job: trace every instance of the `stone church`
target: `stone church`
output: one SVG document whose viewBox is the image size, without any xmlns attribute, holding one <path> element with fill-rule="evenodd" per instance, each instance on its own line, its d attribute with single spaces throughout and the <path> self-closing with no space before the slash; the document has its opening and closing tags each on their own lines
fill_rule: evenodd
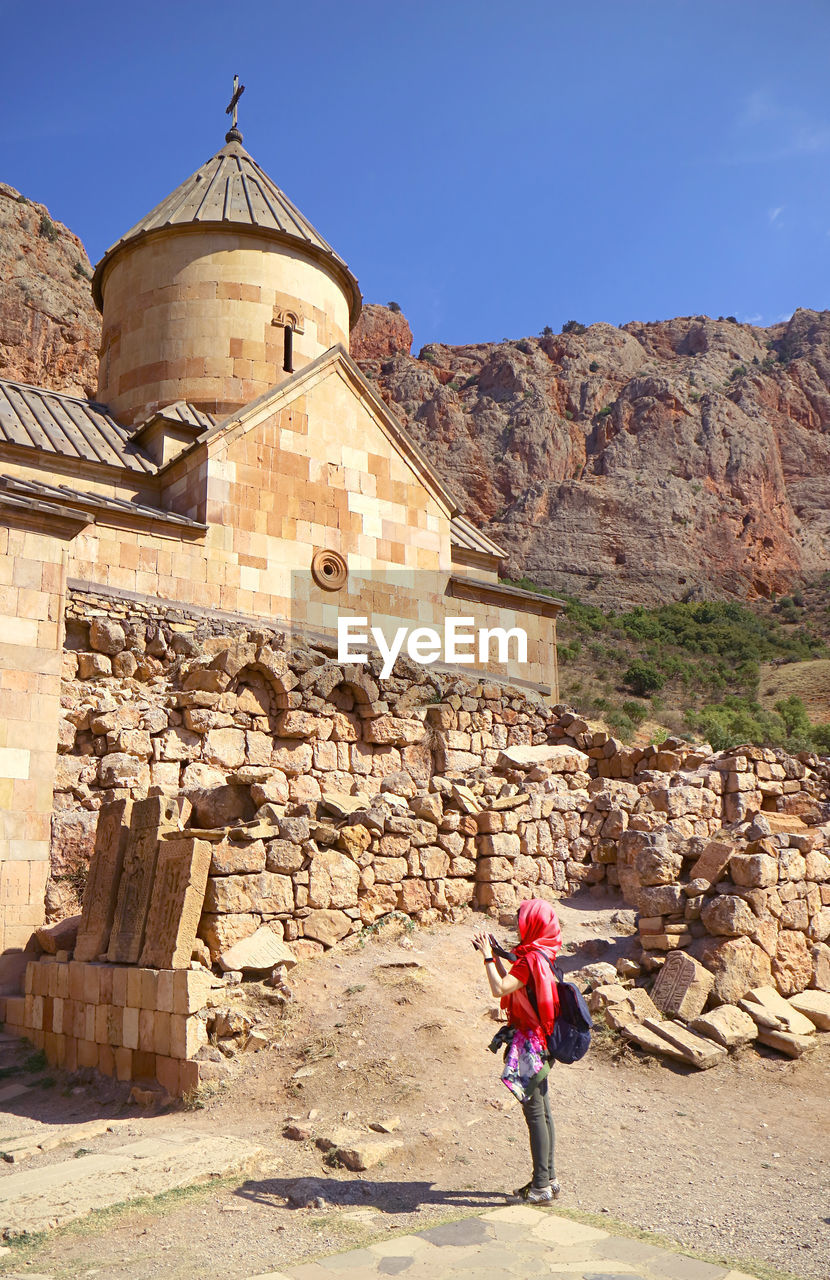
<svg viewBox="0 0 830 1280">
<path fill-rule="evenodd" d="M 555 630 L 558 602 L 498 583 L 502 550 L 464 516 L 452 494 L 349 355 L 349 332 L 361 312 L 361 291 L 348 266 L 245 150 L 235 125 L 221 149 L 109 248 L 95 270 L 92 293 L 104 319 L 96 402 L 19 383 L 0 383 L 0 984 L 11 980 L 34 926 L 42 921 L 57 743 L 66 601 L 87 594 L 172 607 L 197 618 L 260 622 L 330 638 L 341 614 L 439 625 L 446 616 L 472 616 L 478 625 L 525 628 L 528 638 L 527 662 L 491 663 L 485 670 L 557 696 Z"/>
</svg>

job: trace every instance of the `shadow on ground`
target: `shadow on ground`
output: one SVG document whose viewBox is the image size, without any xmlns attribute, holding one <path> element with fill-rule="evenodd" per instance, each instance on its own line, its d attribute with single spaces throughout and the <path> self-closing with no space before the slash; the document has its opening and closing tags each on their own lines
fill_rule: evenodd
<svg viewBox="0 0 830 1280">
<path fill-rule="evenodd" d="M 443 1190 L 426 1181 L 389 1181 L 339 1180 L 335 1178 L 300 1177 L 296 1178 L 273 1178 L 247 1181 L 235 1190 L 234 1195 L 257 1204 L 276 1208 L 335 1207 L 356 1207 L 375 1208 L 387 1214 L 411 1214 L 423 1206 L 440 1206 L 478 1211 L 504 1206 L 506 1199 L 504 1191 Z"/>
</svg>

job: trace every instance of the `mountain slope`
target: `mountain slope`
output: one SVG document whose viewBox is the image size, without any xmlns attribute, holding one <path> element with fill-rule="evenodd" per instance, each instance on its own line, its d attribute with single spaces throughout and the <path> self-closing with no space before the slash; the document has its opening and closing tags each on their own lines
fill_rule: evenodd
<svg viewBox="0 0 830 1280">
<path fill-rule="evenodd" d="M 788 590 L 798 576 L 816 572 L 827 563 L 830 493 L 830 314 L 801 310 L 786 323 L 767 329 L 699 316 L 621 327 L 598 323 L 585 330 L 500 343 L 452 347 L 430 344 L 414 359 L 404 349 L 360 362 L 395 412 L 402 417 L 476 520 L 510 550 L 510 573 L 605 605 L 656 604 L 667 599 L 730 595 L 751 598 Z"/>
<path fill-rule="evenodd" d="M 100 319 L 92 300 L 89 284 L 93 272 L 81 241 L 61 223 L 53 222 L 46 207 L 29 201 L 12 187 L 0 183 L 0 377 L 94 397 L 97 381 L 97 355 L 100 337 Z"/>
<path fill-rule="evenodd" d="M 789 591 L 800 579 L 825 569 L 830 545 L 830 312 L 797 311 L 789 321 L 766 329 L 701 316 L 621 326 L 569 324 L 563 334 L 468 346 L 427 345 L 413 358 L 409 325 L 399 310 L 369 304 L 352 335 L 352 352 L 387 402 L 412 432 L 473 518 L 510 551 L 508 573 L 607 607 L 721 596 L 751 599 Z M 101 321 L 90 298 L 90 265 L 80 240 L 37 205 L 0 183 L 0 376 L 94 396 Z"/>
</svg>

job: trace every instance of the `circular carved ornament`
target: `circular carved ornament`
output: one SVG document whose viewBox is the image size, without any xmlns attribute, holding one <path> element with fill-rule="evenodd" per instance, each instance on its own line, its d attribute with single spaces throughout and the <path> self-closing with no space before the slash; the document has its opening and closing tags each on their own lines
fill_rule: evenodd
<svg viewBox="0 0 830 1280">
<path fill-rule="evenodd" d="M 341 589 L 345 584 L 348 574 L 348 567 L 345 559 L 339 552 L 328 550 L 317 550 L 314 555 L 311 562 L 311 573 L 316 584 L 325 590 L 334 591 Z"/>
</svg>

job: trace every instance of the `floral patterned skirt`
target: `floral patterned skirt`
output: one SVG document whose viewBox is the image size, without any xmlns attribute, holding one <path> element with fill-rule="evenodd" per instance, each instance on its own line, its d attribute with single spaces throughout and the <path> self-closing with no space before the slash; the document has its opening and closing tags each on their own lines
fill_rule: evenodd
<svg viewBox="0 0 830 1280">
<path fill-rule="evenodd" d="M 526 1033 L 519 1030 L 514 1031 L 510 1045 L 505 1056 L 504 1069 L 501 1077 L 502 1081 L 518 1100 L 524 1103 L 532 1092 L 548 1075 L 550 1068 L 546 1044 L 539 1031 L 535 1029 Z"/>
</svg>

